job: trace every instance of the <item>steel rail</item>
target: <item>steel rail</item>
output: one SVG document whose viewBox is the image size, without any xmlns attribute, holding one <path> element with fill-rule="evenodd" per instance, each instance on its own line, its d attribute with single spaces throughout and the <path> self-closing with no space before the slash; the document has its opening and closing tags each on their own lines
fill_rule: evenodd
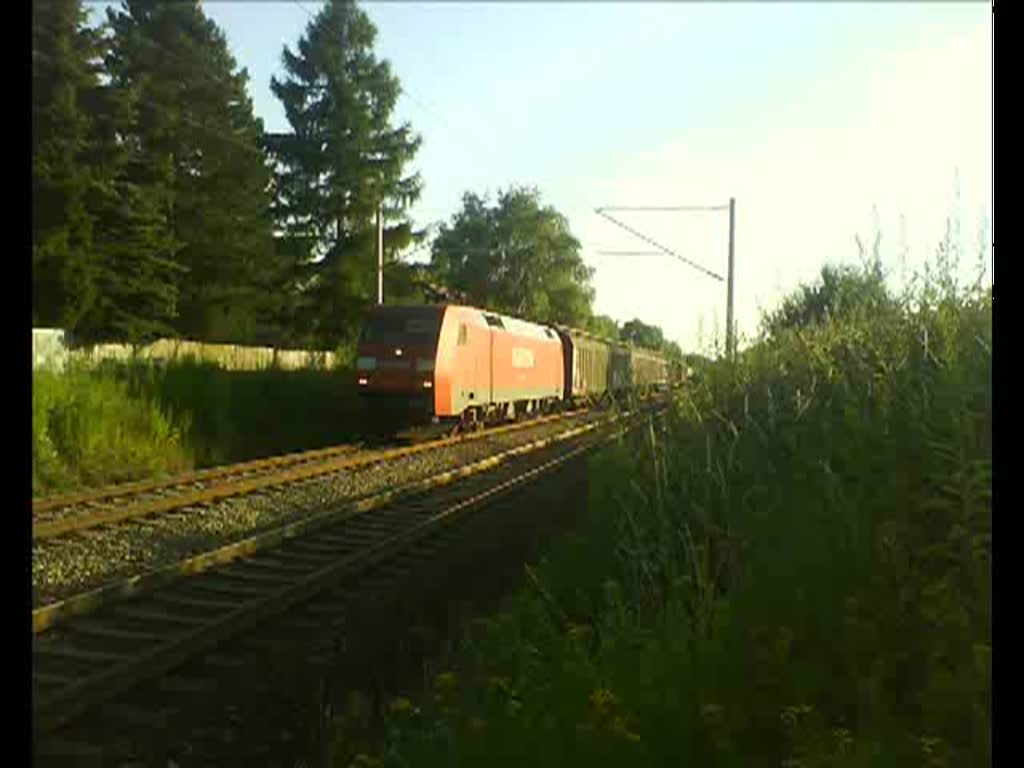
<svg viewBox="0 0 1024 768">
<path fill-rule="evenodd" d="M 342 444 L 339 445 L 207 468 L 158 479 L 128 482 L 64 494 L 37 497 L 32 500 L 33 513 L 52 511 L 84 503 L 98 502 L 138 494 L 239 474 L 270 469 L 327 458 L 360 450 L 360 445 Z M 510 428 L 515 429 L 578 413 L 578 410 L 492 428 L 488 431 L 471 433 L 430 441 L 437 444 L 446 441 L 453 444 L 476 439 Z M 368 452 L 376 452 L 401 449 L 368 449 Z"/>
<path fill-rule="evenodd" d="M 567 412 L 453 437 L 449 437 L 409 446 L 366 452 L 353 457 L 342 456 L 233 481 L 215 484 L 209 487 L 170 496 L 72 514 L 52 520 L 33 521 L 32 538 L 33 542 L 133 519 L 171 511 L 179 508 L 221 500 L 341 471 L 355 469 L 375 464 L 525 429 L 575 417 L 587 411 L 579 409 Z"/>
<path fill-rule="evenodd" d="M 136 610 L 136 615 L 179 626 L 178 632 L 126 632 L 116 626 L 99 629 L 103 649 L 88 649 L 88 643 L 74 645 L 75 627 L 48 639 L 39 637 L 33 650 L 35 699 L 33 732 L 37 735 L 50 732 L 90 708 L 145 680 L 166 671 L 251 626 L 312 597 L 348 573 L 358 571 L 404 549 L 462 513 L 516 487 L 604 442 L 609 436 L 570 447 L 565 453 L 516 473 L 510 478 L 475 490 L 472 484 L 455 486 L 455 494 L 469 492 L 469 496 L 446 501 L 440 511 L 434 511 L 437 500 L 425 499 L 405 507 L 398 503 L 390 512 L 368 518 L 378 522 L 371 530 L 376 542 L 347 539 L 342 528 L 332 536 L 300 539 L 268 552 L 261 573 L 265 589 L 251 571 L 260 558 L 214 573 L 195 584 L 224 596 L 217 599 L 194 595 L 183 582 L 168 594 L 153 594 L 150 599 L 174 606 L 167 615 Z M 570 430 L 574 437 L 594 433 L 601 427 L 620 427 L 612 436 L 626 432 L 646 414 L 646 409 Z M 113 635 L 130 647 L 113 653 L 107 644 Z M 518 455 L 535 455 L 542 445 L 512 449 Z M 81 665 L 85 670 L 78 674 L 68 672 L 60 663 Z M 546 445 L 566 443 L 569 433 L 562 433 L 561 439 L 537 441 Z M 323 516 L 316 527 L 346 522 Z M 79 637 L 97 634 L 95 627 L 77 630 Z M 183 615 L 191 610 L 206 614 L 188 619 Z M 492 457 L 476 464 L 491 467 L 496 463 Z M 298 536 L 298 530 L 273 542 Z M 240 569 L 251 568 L 241 580 Z M 304 533 L 314 530 L 314 526 L 306 526 Z M 480 474 L 484 466 L 469 473 Z M 272 545 L 267 539 L 261 548 Z M 450 475 L 467 474 L 460 470 Z"/>
<path fill-rule="evenodd" d="M 605 420 L 581 426 L 504 451 L 456 469 L 448 470 L 412 482 L 400 487 L 376 493 L 343 503 L 323 512 L 255 534 L 206 552 L 47 604 L 32 611 L 33 634 L 46 631 L 64 619 L 91 612 L 113 601 L 130 597 L 165 585 L 185 576 L 198 573 L 249 555 L 287 540 L 374 510 L 410 495 L 426 491 L 493 468 L 511 459 L 578 436 L 615 422 L 623 417 L 614 415 Z"/>
<path fill-rule="evenodd" d="M 155 491 L 196 482 L 202 482 L 227 476 L 281 467 L 290 464 L 322 459 L 359 450 L 359 446 L 346 444 L 319 449 L 218 466 L 179 474 L 164 478 L 130 482 L 70 493 L 37 497 L 32 500 L 33 513 L 47 512 L 81 504 L 110 500 L 124 496 Z"/>
</svg>

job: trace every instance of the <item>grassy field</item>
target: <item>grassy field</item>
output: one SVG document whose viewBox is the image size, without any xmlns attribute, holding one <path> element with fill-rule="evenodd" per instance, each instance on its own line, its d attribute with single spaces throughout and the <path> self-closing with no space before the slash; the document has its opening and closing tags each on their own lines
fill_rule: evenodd
<svg viewBox="0 0 1024 768">
<path fill-rule="evenodd" d="M 619 766 L 634 765 L 781 766 L 974 766 L 991 764 L 992 637 L 991 632 L 991 293 L 933 279 L 900 297 L 858 305 L 854 300 L 819 322 L 777 329 L 730 364 L 713 365 L 679 397 L 664 435 L 650 429 L 592 459 L 590 513 L 575 533 L 558 539 L 498 614 L 471 623 L 454 652 L 430 665 L 423 686 L 395 699 L 384 723 L 341 714 L 326 753 L 334 766 Z"/>
<path fill-rule="evenodd" d="M 81 487 L 159 476 L 188 469 L 319 447 L 356 438 L 362 433 L 362 417 L 349 371 L 297 370 L 228 371 L 209 364 L 184 362 L 167 365 L 107 363 L 95 368 L 78 368 L 59 374 L 43 371 L 33 372 L 33 493 L 37 495 Z"/>
</svg>

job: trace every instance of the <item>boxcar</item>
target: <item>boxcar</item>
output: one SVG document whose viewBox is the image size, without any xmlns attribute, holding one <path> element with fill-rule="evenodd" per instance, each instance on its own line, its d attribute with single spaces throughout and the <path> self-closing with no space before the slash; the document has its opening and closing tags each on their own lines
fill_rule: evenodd
<svg viewBox="0 0 1024 768">
<path fill-rule="evenodd" d="M 549 328 L 466 306 L 444 305 L 432 306 L 376 307 L 366 320 L 358 351 L 357 372 L 359 391 L 378 402 L 389 400 L 436 418 L 480 420 L 495 413 L 544 408 L 561 399 L 564 389 L 562 344 L 556 332 Z"/>
<path fill-rule="evenodd" d="M 569 402 L 574 404 L 597 401 L 608 393 L 610 385 L 612 343 L 583 331 L 566 327 L 558 327 L 558 333 L 562 340 L 565 377 L 564 398 Z"/>
<path fill-rule="evenodd" d="M 611 347 L 610 364 L 610 387 L 613 393 L 620 395 L 628 391 L 647 391 L 665 386 L 668 381 L 668 369 L 666 360 L 657 353 L 636 347 L 622 344 L 616 344 Z"/>
<path fill-rule="evenodd" d="M 668 366 L 666 360 L 658 354 L 639 348 L 634 347 L 629 350 L 631 354 L 632 384 L 633 388 L 642 391 L 661 388 L 668 384 Z"/>
<path fill-rule="evenodd" d="M 619 395 L 632 388 L 632 374 L 630 348 L 622 344 L 611 344 L 610 355 L 609 388 L 613 394 Z"/>
</svg>

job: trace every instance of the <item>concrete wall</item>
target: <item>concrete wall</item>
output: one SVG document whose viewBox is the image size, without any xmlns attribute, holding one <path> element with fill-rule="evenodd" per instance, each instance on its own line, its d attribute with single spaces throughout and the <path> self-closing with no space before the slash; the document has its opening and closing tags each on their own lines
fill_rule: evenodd
<svg viewBox="0 0 1024 768">
<path fill-rule="evenodd" d="M 70 346 L 64 331 L 57 329 L 39 329 L 33 328 L 33 369 L 47 368 L 62 371 L 70 361 L 91 364 L 106 360 L 129 360 L 133 358 L 163 362 L 167 362 L 189 358 L 214 364 L 229 370 L 258 370 L 276 365 L 283 369 L 332 368 L 335 364 L 335 355 L 331 352 L 299 350 L 280 350 L 269 347 L 252 347 L 218 344 L 209 344 L 185 340 L 161 339 L 137 349 L 128 344 L 103 344 L 78 347 Z"/>
<path fill-rule="evenodd" d="M 64 331 L 60 329 L 42 328 L 33 328 L 32 337 L 33 369 L 47 368 L 52 370 L 61 371 L 65 368 L 69 356 Z"/>
</svg>

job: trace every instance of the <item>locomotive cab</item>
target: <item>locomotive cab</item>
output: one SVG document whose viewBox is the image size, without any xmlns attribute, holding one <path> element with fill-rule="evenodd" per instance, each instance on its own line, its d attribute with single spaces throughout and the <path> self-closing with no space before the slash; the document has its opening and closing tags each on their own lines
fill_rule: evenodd
<svg viewBox="0 0 1024 768">
<path fill-rule="evenodd" d="M 434 415 L 435 368 L 443 308 L 435 306 L 378 306 L 371 310 L 365 322 L 357 348 L 356 373 L 358 390 L 374 411 L 393 413 L 397 418 L 428 419 Z"/>
</svg>

